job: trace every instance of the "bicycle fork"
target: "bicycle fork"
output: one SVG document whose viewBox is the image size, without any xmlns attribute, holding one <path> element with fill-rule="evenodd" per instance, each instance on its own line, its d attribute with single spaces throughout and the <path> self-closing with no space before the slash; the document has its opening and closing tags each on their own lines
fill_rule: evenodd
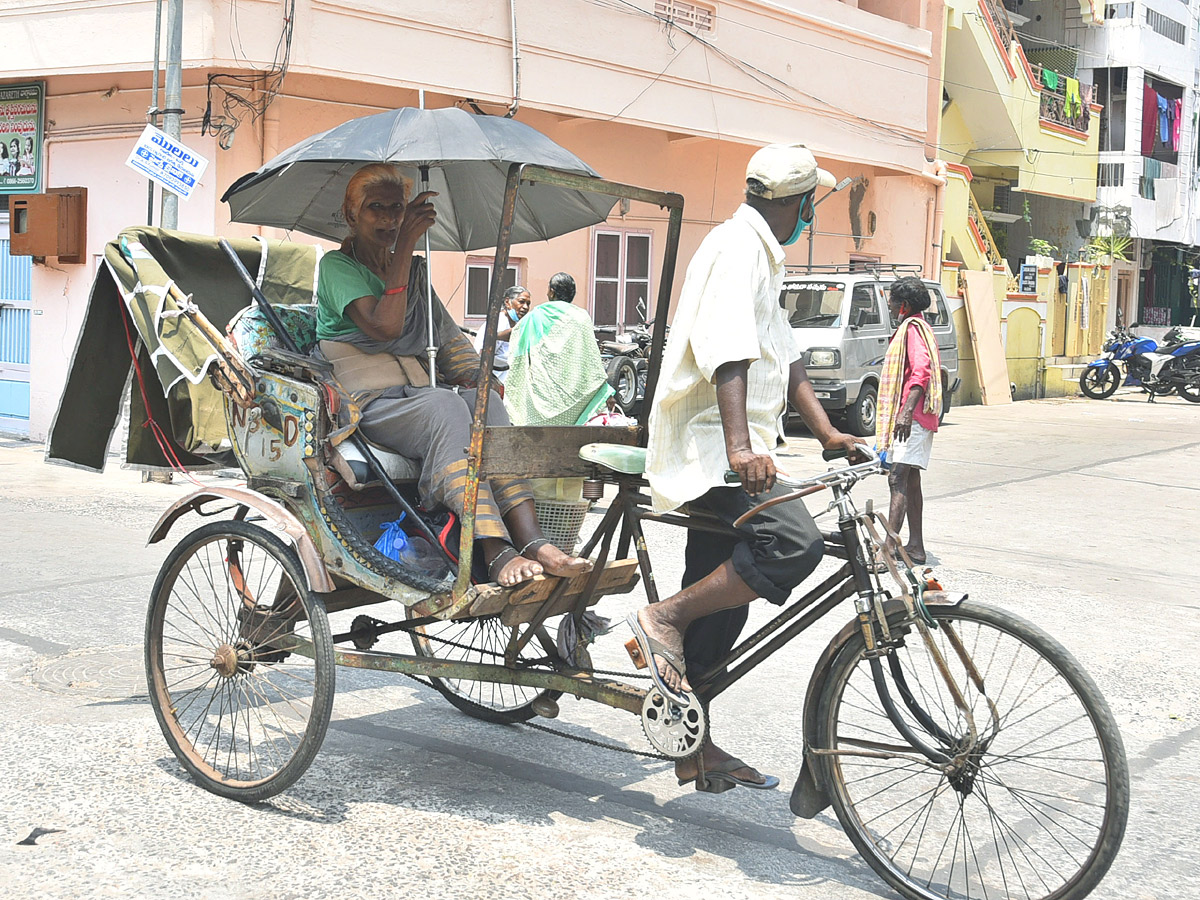
<svg viewBox="0 0 1200 900">
<path fill-rule="evenodd" d="M 876 520 L 899 547 L 898 535 L 892 534 L 885 521 L 869 507 L 861 515 L 854 509 L 847 492 L 835 490 L 833 505 L 839 510 L 839 523 L 852 563 L 858 592 L 855 607 L 874 686 L 884 712 L 900 736 L 926 760 L 949 774 L 963 770 L 970 758 L 982 749 L 973 711 L 930 630 L 939 626 L 980 696 L 987 701 L 994 726 L 999 724 L 998 712 L 986 692 L 983 679 L 952 625 L 947 622 L 935 623 L 923 605 L 922 597 L 910 591 L 909 581 L 920 591 L 910 565 L 902 576 L 873 525 Z M 967 729 L 966 739 L 953 736 L 932 717 L 913 693 L 905 677 L 896 651 L 904 645 L 902 635 L 893 635 L 882 601 L 888 594 L 868 569 L 866 548 L 872 548 L 872 557 L 883 560 L 900 589 L 906 617 L 916 628 Z M 916 723 L 940 748 L 923 739 L 902 712 L 889 687 L 889 675 L 902 704 Z M 909 756 L 888 751 L 852 751 L 852 755 L 883 756 Z M 889 660 L 886 673 L 882 661 L 885 656 Z"/>
</svg>

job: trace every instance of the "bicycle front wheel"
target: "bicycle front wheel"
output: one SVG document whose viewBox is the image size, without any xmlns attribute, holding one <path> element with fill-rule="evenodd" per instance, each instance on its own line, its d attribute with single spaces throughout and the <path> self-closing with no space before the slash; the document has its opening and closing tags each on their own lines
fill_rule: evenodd
<svg viewBox="0 0 1200 900">
<path fill-rule="evenodd" d="M 913 624 L 901 625 L 904 644 L 872 664 L 859 633 L 837 654 L 821 695 L 814 747 L 834 751 L 818 756 L 831 802 L 847 834 L 868 863 L 902 896 L 924 900 L 962 898 L 1073 900 L 1086 896 L 1105 874 L 1119 849 L 1129 811 L 1129 778 L 1124 748 L 1115 722 L 1098 689 L 1064 647 L 1031 624 L 1003 610 L 965 601 L 959 607 L 930 610 L 939 627 L 930 632 L 935 655 Z M 968 716 L 958 707 L 937 663 L 939 654 L 960 690 L 977 732 L 972 741 Z M 935 761 L 913 747 L 913 736 L 942 761 Z"/>
</svg>

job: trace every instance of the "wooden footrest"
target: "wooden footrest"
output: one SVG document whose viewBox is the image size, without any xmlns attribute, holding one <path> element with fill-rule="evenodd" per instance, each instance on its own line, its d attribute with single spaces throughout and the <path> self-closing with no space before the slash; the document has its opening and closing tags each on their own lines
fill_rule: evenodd
<svg viewBox="0 0 1200 900">
<path fill-rule="evenodd" d="M 475 601 L 464 615 L 475 616 L 500 614 L 505 624 L 515 624 L 531 620 L 537 613 L 542 602 L 548 598 L 561 580 L 556 576 L 538 576 L 511 588 L 504 588 L 494 584 L 479 587 Z M 637 559 L 624 559 L 609 562 L 601 574 L 589 606 L 602 596 L 629 592 L 635 587 L 639 579 Z M 550 615 L 562 614 L 571 609 L 585 588 L 592 572 L 572 577 L 565 591 L 558 597 Z"/>
</svg>

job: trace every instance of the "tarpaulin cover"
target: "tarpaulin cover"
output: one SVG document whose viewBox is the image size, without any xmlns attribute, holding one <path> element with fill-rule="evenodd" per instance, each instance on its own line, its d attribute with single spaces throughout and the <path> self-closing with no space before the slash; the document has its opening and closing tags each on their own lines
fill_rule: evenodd
<svg viewBox="0 0 1200 900">
<path fill-rule="evenodd" d="M 105 248 L 105 263 L 96 275 L 65 385 L 47 445 L 46 460 L 102 471 L 109 441 L 119 422 L 124 390 L 131 370 L 129 335 L 139 349 L 139 366 L 151 416 L 164 429 L 171 449 L 186 467 L 228 463 L 223 448 L 228 446 L 222 395 L 206 375 L 215 357 L 212 344 L 186 317 L 177 315 L 178 305 L 166 294 L 172 282 L 219 331 L 253 299 L 215 238 L 138 226 L 126 230 Z M 239 257 L 272 304 L 314 303 L 318 248 L 289 242 L 265 241 L 251 238 L 230 241 Z M 126 462 L 141 467 L 166 467 L 171 464 L 146 424 L 147 410 L 135 377 L 132 389 Z"/>
</svg>

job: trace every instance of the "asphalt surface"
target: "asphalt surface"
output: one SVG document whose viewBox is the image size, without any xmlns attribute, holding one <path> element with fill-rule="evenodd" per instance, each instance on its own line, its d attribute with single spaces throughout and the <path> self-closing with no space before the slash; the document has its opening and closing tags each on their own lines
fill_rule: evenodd
<svg viewBox="0 0 1200 900">
<path fill-rule="evenodd" d="M 714 735 L 729 750 L 785 780 L 776 793 L 738 789 L 714 797 L 677 786 L 667 764 L 516 726 L 493 726 L 466 718 L 431 690 L 399 677 L 341 669 L 330 732 L 308 774 L 284 794 L 253 808 L 226 801 L 197 788 L 171 755 L 148 704 L 140 654 L 146 602 L 162 557 L 194 523 L 182 522 L 163 544 L 145 546 L 151 524 L 190 484 L 146 484 L 114 464 L 104 476 L 42 464 L 40 446 L 0 438 L 0 769 L 0 897 L 311 898 L 729 897 L 856 898 L 895 896 L 856 855 L 831 813 L 798 821 L 787 810 L 787 791 L 799 767 L 804 686 L 816 655 L 851 612 L 835 612 L 730 690 L 714 707 Z M 1173 398 L 1150 405 L 1134 392 L 1107 401 L 1065 400 L 955 409 L 938 437 L 926 483 L 927 543 L 946 586 L 1007 607 L 1040 624 L 1069 648 L 1097 681 L 1122 729 L 1133 778 L 1133 805 L 1123 851 L 1093 897 L 1141 900 L 1194 897 L 1195 810 L 1200 803 L 1200 677 L 1197 673 L 1197 510 L 1200 506 L 1200 409 Z M 637 720 L 628 714 L 565 698 L 554 729 L 640 751 L 647 748 Z M 682 542 L 676 531 L 659 525 L 648 533 L 658 583 L 666 590 L 679 582 Z M 786 464 L 798 475 L 823 468 L 811 439 L 796 435 Z M 620 628 L 596 647 L 597 664 L 625 667 Z M 639 593 L 603 600 L 600 611 L 616 619 L 642 602 Z M 856 499 L 886 502 L 887 487 L 880 477 L 857 488 Z M 770 610 L 760 603 L 751 622 L 765 620 Z M 21 845 L 37 829 L 53 830 Z"/>
</svg>

